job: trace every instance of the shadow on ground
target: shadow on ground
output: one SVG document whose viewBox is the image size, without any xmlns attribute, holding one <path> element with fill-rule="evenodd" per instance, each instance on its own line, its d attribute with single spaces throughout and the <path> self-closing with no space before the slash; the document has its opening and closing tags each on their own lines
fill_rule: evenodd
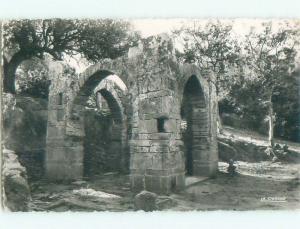
<svg viewBox="0 0 300 229">
<path fill-rule="evenodd" d="M 167 201 L 169 204 L 162 205 L 161 210 L 183 211 L 196 210 L 280 210 L 287 209 L 291 210 L 300 208 L 299 202 L 300 198 L 299 185 L 299 165 L 265 162 L 256 163 L 238 162 L 236 175 L 230 176 L 226 171 L 227 164 L 220 162 L 219 167 L 220 171 L 216 177 L 202 181 L 188 187 L 183 191 L 179 193 L 158 197 Z M 133 211 L 134 207 L 133 203 L 134 195 L 130 190 L 129 176 L 121 175 L 114 173 L 107 173 L 88 180 L 74 182 L 71 184 L 60 184 L 41 182 L 36 182 L 31 185 L 32 194 L 31 211 L 38 211 Z"/>
</svg>

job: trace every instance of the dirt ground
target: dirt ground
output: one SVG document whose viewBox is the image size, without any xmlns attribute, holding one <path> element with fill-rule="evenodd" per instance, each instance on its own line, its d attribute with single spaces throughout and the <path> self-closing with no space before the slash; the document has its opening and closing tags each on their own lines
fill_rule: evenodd
<svg viewBox="0 0 300 229">
<path fill-rule="evenodd" d="M 223 126 L 223 127 L 222 131 L 223 135 L 229 135 L 233 136 L 238 139 L 241 140 L 252 143 L 254 143 L 258 144 L 262 146 L 266 146 L 269 144 L 268 140 L 268 136 L 263 135 L 253 131 L 243 129 L 238 129 L 227 126 Z M 300 153 L 300 143 L 288 141 L 280 139 L 274 138 L 275 143 L 283 144 L 287 144 L 289 148 L 290 149 Z"/>
<path fill-rule="evenodd" d="M 215 179 L 209 179 L 187 188 L 183 194 L 174 196 L 177 200 L 178 204 L 173 210 L 259 210 L 265 210 L 286 209 L 291 210 L 300 208 L 299 176 L 299 165 L 291 164 L 286 164 L 266 162 L 256 163 L 237 162 L 237 175 L 231 176 L 226 172 L 227 164 L 220 162 L 219 167 L 220 172 Z"/>
<path fill-rule="evenodd" d="M 255 163 L 237 162 L 237 174 L 231 177 L 226 171 L 228 165 L 220 161 L 218 175 L 214 178 L 207 179 L 191 185 L 181 192 L 167 196 L 161 196 L 158 198 L 168 204 L 162 204 L 160 210 L 179 211 L 202 210 L 291 210 L 300 208 L 299 164 L 289 164 L 265 162 Z M 134 194 L 130 191 L 129 176 L 107 173 L 89 180 L 76 182 L 69 184 L 60 184 L 41 182 L 31 183 L 32 197 L 32 201 L 30 205 L 30 211 L 134 211 Z"/>
</svg>

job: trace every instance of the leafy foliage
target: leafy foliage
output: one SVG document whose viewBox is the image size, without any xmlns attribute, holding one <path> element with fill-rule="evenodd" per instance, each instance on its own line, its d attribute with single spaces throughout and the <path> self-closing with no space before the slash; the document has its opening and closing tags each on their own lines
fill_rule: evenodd
<svg viewBox="0 0 300 229">
<path fill-rule="evenodd" d="M 96 62 L 106 58 L 116 58 L 124 54 L 131 46 L 135 45 L 140 36 L 137 33 L 132 31 L 129 23 L 124 21 L 107 19 L 103 20 L 80 20 L 58 19 L 46 19 L 44 20 L 14 20 L 10 21 L 4 25 L 4 45 L 5 49 L 4 62 L 4 90 L 13 93 L 15 92 L 15 74 L 18 67 L 23 61 L 35 57 L 43 59 L 46 54 L 50 54 L 54 60 L 62 60 L 66 56 L 74 56 L 80 54 L 88 60 L 92 62 Z"/>
<path fill-rule="evenodd" d="M 259 83 L 254 81 L 250 82 L 250 81 L 245 84 L 241 85 L 242 84 L 237 84 L 233 85 L 228 95 L 223 99 L 219 103 L 219 110 L 220 114 L 224 113 L 237 115 L 238 119 L 241 120 L 243 126 L 248 129 L 253 130 L 260 132 L 260 128 L 264 122 L 266 110 L 266 106 L 260 102 L 261 100 L 257 98 L 257 94 L 259 94 L 261 89 Z"/>
<path fill-rule="evenodd" d="M 177 57 L 184 62 L 197 64 L 201 70 L 209 70 L 214 72 L 216 77 L 216 84 L 218 93 L 223 88 L 227 86 L 228 78 L 236 75 L 232 73 L 233 67 L 237 67 L 237 64 L 241 62 L 240 53 L 241 49 L 237 41 L 232 34 L 232 25 L 221 24 L 219 21 L 215 22 L 210 21 L 203 27 L 195 22 L 193 27 L 186 26 L 179 30 L 175 31 L 175 35 L 183 40 L 183 53 L 177 51 Z"/>
<path fill-rule="evenodd" d="M 64 54 L 71 56 L 75 55 L 79 53 L 84 55 L 88 60 L 95 61 L 105 58 L 115 58 L 123 54 L 130 46 L 134 45 L 138 38 L 139 37 L 137 33 L 131 32 L 129 23 L 118 20 L 104 19 L 106 20 L 81 20 L 59 19 L 47 19 L 43 20 L 13 20 L 4 25 L 5 48 L 10 49 L 17 50 L 31 57 L 33 56 L 41 58 L 47 53 L 57 60 L 62 60 Z"/>
<path fill-rule="evenodd" d="M 16 74 L 17 76 L 17 92 L 20 94 L 32 97 L 46 98 L 47 100 L 48 96 L 50 83 L 48 68 L 46 63 L 37 58 L 33 58 L 33 59 L 25 61 L 20 65 Z"/>
<path fill-rule="evenodd" d="M 232 125 L 237 128 L 244 128 L 262 133 L 267 135 L 266 116 L 268 112 L 268 107 L 258 95 L 260 95 L 263 88 L 258 80 L 253 80 L 243 84 L 237 84 L 232 87 L 229 94 L 219 102 L 219 111 L 222 116 L 226 114 L 230 115 L 230 120 L 224 116 L 223 120 L 225 125 Z M 274 94 L 272 99 L 273 103 L 275 117 L 274 136 L 280 138 L 288 140 L 300 142 L 299 134 L 300 132 L 300 109 L 299 96 L 300 78 L 299 70 L 296 70 L 290 77 L 286 77 L 279 87 L 275 88 L 277 93 Z M 239 121 L 238 124 L 233 118 L 235 115 Z"/>
<path fill-rule="evenodd" d="M 282 79 L 290 74 L 295 68 L 296 46 L 298 43 L 296 36 L 298 35 L 299 31 L 289 28 L 288 24 L 274 32 L 272 28 L 272 23 L 265 23 L 263 32 L 256 32 L 253 28 L 246 37 L 245 47 L 246 55 L 246 62 L 251 70 L 253 71 L 260 81 L 264 90 L 265 96 L 272 96 L 273 90 L 283 82 Z"/>
<path fill-rule="evenodd" d="M 274 129 L 275 133 L 275 136 L 283 138 L 289 140 L 300 142 L 300 103 L 299 99 L 300 77 L 300 71 L 297 70 L 292 73 L 290 77 L 285 78 L 284 82 L 279 86 L 277 88 L 277 93 L 274 94 L 272 99 L 273 103 L 274 111 L 276 115 L 276 120 Z"/>
<path fill-rule="evenodd" d="M 260 93 L 257 95 L 262 105 L 266 105 L 268 109 L 267 115 L 269 123 L 269 141 L 271 146 L 273 146 L 274 127 L 276 124 L 276 113 L 274 113 L 274 96 L 281 94 L 279 90 L 283 88 L 288 89 L 286 85 L 288 81 L 286 79 L 290 78 L 291 74 L 295 67 L 295 58 L 297 53 L 296 46 L 298 45 L 297 36 L 300 31 L 290 28 L 288 24 L 281 27 L 275 32 L 272 28 L 272 23 L 265 23 L 263 32 L 258 33 L 252 29 L 246 37 L 245 52 L 246 50 L 246 62 L 251 70 L 255 73 L 260 84 Z"/>
</svg>

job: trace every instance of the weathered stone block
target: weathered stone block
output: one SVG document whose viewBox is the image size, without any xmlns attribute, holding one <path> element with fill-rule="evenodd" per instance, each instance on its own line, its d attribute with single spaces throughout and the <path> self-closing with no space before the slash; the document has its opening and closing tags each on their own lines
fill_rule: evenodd
<svg viewBox="0 0 300 229">
<path fill-rule="evenodd" d="M 75 146 L 66 148 L 65 153 L 65 159 L 71 162 L 78 162 L 78 163 L 83 161 L 84 149 L 82 145 L 78 145 L 80 146 Z"/>
<path fill-rule="evenodd" d="M 157 196 L 155 193 L 150 192 L 146 191 L 143 191 L 141 192 L 135 196 L 134 202 L 135 210 L 143 210 L 147 212 L 149 211 L 153 211 L 158 209 L 156 204 Z"/>
<path fill-rule="evenodd" d="M 160 193 L 161 193 L 162 189 L 160 181 L 160 176 L 156 176 L 146 175 L 145 178 L 145 189 L 151 192 Z"/>
<path fill-rule="evenodd" d="M 157 121 L 154 119 L 150 120 L 140 120 L 139 125 L 139 132 L 142 133 L 154 133 L 158 132 L 157 129 Z"/>
<path fill-rule="evenodd" d="M 175 99 L 171 96 L 165 96 L 161 98 L 161 109 L 162 107 L 161 112 L 169 113 L 167 114 L 172 115 L 180 112 L 177 111 L 176 113 L 176 103 Z"/>
<path fill-rule="evenodd" d="M 150 152 L 150 147 L 146 146 L 143 146 L 138 148 L 138 153 L 146 153 Z"/>
<path fill-rule="evenodd" d="M 143 146 L 150 147 L 152 143 L 151 140 L 141 140 L 137 141 L 137 142 L 139 146 Z"/>
<path fill-rule="evenodd" d="M 46 165 L 46 177 L 51 180 L 73 180 L 82 179 L 83 169 L 83 167 L 82 163 L 59 162 L 56 161 L 54 162 L 48 162 Z"/>
<path fill-rule="evenodd" d="M 161 112 L 161 99 L 159 96 L 158 98 L 154 98 L 146 99 L 141 100 L 139 104 L 139 114 L 140 118 L 141 118 L 145 117 L 142 115 L 154 115 Z"/>
<path fill-rule="evenodd" d="M 135 192 L 138 192 L 144 189 L 144 175 L 138 174 L 133 174 L 133 171 L 131 170 L 130 180 L 131 184 L 131 190 Z"/>
<path fill-rule="evenodd" d="M 146 167 L 146 163 L 150 163 L 146 161 L 146 154 L 140 153 L 134 153 L 136 154 L 131 154 L 130 161 L 130 167 L 131 169 L 135 169 L 144 170 Z"/>
<path fill-rule="evenodd" d="M 47 136 L 49 137 L 64 138 L 65 132 L 65 131 L 64 127 L 58 126 L 49 126 L 48 124 L 47 132 Z"/>
<path fill-rule="evenodd" d="M 138 139 L 142 140 L 146 140 L 153 139 L 151 136 L 151 134 L 138 134 Z"/>
<path fill-rule="evenodd" d="M 166 140 L 170 139 L 171 135 L 171 133 L 152 133 L 149 138 L 155 140 Z"/>
<path fill-rule="evenodd" d="M 184 189 L 185 187 L 185 175 L 183 171 L 182 173 L 175 175 L 176 183 L 175 189 L 173 190 L 177 191 L 180 191 Z"/>
<path fill-rule="evenodd" d="M 174 188 L 175 190 L 176 183 L 174 182 L 172 182 L 172 176 L 161 176 L 160 179 L 160 185 L 161 185 L 160 189 L 160 193 L 164 193 L 169 194 Z"/>
<path fill-rule="evenodd" d="M 47 141 L 47 143 L 46 143 L 49 148 L 56 147 L 62 147 L 66 146 L 66 142 L 64 138 L 48 138 Z"/>
<path fill-rule="evenodd" d="M 57 109 L 49 109 L 48 112 L 48 122 L 52 123 L 54 124 L 58 122 L 57 119 Z"/>
<path fill-rule="evenodd" d="M 193 163 L 193 174 L 196 176 L 207 176 L 211 177 L 215 176 L 218 170 L 218 165 L 217 161 L 215 162 L 205 162 L 194 160 Z"/>
</svg>

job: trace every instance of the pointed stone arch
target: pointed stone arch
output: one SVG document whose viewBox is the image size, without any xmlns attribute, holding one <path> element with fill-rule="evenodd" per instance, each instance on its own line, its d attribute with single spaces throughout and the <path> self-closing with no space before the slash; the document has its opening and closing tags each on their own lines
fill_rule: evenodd
<svg viewBox="0 0 300 229">
<path fill-rule="evenodd" d="M 217 105 L 215 99 L 216 97 L 214 85 L 209 81 L 210 73 L 204 75 L 197 66 L 190 64 L 185 64 L 181 66 L 180 71 L 181 77 L 179 81 L 179 101 L 181 109 L 181 117 L 185 126 L 185 131 L 181 130 L 182 134 L 182 138 L 184 145 L 186 174 L 194 176 L 214 176 L 217 170 L 218 157 L 216 137 L 216 107 Z"/>
<path fill-rule="evenodd" d="M 45 165 L 46 165 L 46 175 L 48 178 L 57 180 L 80 179 L 83 174 L 83 158 L 84 154 L 83 139 L 85 135 L 84 124 L 84 114 L 85 105 L 89 97 L 95 90 L 102 80 L 111 75 L 117 74 L 126 86 L 127 81 L 127 77 L 125 73 L 123 78 L 119 73 L 124 73 L 123 69 L 118 65 L 118 61 L 109 61 L 104 63 L 94 65 L 88 68 L 86 71 L 79 75 L 77 80 L 72 80 L 69 84 L 65 83 L 60 91 L 55 94 L 52 92 L 50 100 L 52 101 L 49 107 L 50 113 L 56 113 L 55 117 L 48 120 L 47 141 L 47 149 Z M 123 128 L 129 123 L 124 121 L 123 114 L 124 109 L 119 107 L 123 105 L 111 94 L 103 89 L 102 94 L 108 99 L 111 106 L 116 113 L 116 119 L 122 126 L 122 130 L 120 133 L 120 137 L 125 136 Z M 125 162 L 127 160 L 120 158 L 120 165 L 125 166 Z M 113 69 L 113 67 L 119 68 L 119 71 L 107 70 L 108 69 Z M 55 85 L 61 84 L 58 79 Z M 124 142 L 124 147 L 128 144 Z M 121 170 L 126 170 L 126 168 L 122 168 Z M 124 131 L 127 132 L 127 127 Z"/>
<path fill-rule="evenodd" d="M 186 84 L 191 77 L 199 81 L 199 88 L 203 93 L 195 98 L 201 98 L 207 112 L 207 128 L 203 137 L 204 145 L 198 146 L 203 148 L 197 163 L 197 168 L 203 176 L 212 176 L 216 174 L 218 161 L 216 120 L 217 114 L 217 100 L 215 88 L 212 82 L 210 73 L 204 73 L 193 64 L 181 64 L 176 61 L 170 40 L 158 36 L 148 39 L 128 55 L 113 61 L 106 61 L 92 66 L 71 82 L 67 79 L 61 82 L 58 76 L 51 91 L 48 120 L 46 170 L 47 176 L 54 179 L 79 179 L 82 175 L 82 164 L 83 148 L 80 142 L 84 134 L 81 118 L 84 103 L 95 86 L 110 74 L 115 74 L 119 76 L 127 87 L 130 104 L 128 111 L 124 112 L 128 117 L 128 130 L 126 135 L 129 140 L 130 158 L 130 180 L 132 191 L 146 190 L 158 193 L 170 193 L 171 191 L 184 189 L 185 183 L 185 167 L 184 162 L 185 158 L 182 148 L 180 109 Z M 63 101 L 59 105 L 57 101 Z"/>
</svg>

